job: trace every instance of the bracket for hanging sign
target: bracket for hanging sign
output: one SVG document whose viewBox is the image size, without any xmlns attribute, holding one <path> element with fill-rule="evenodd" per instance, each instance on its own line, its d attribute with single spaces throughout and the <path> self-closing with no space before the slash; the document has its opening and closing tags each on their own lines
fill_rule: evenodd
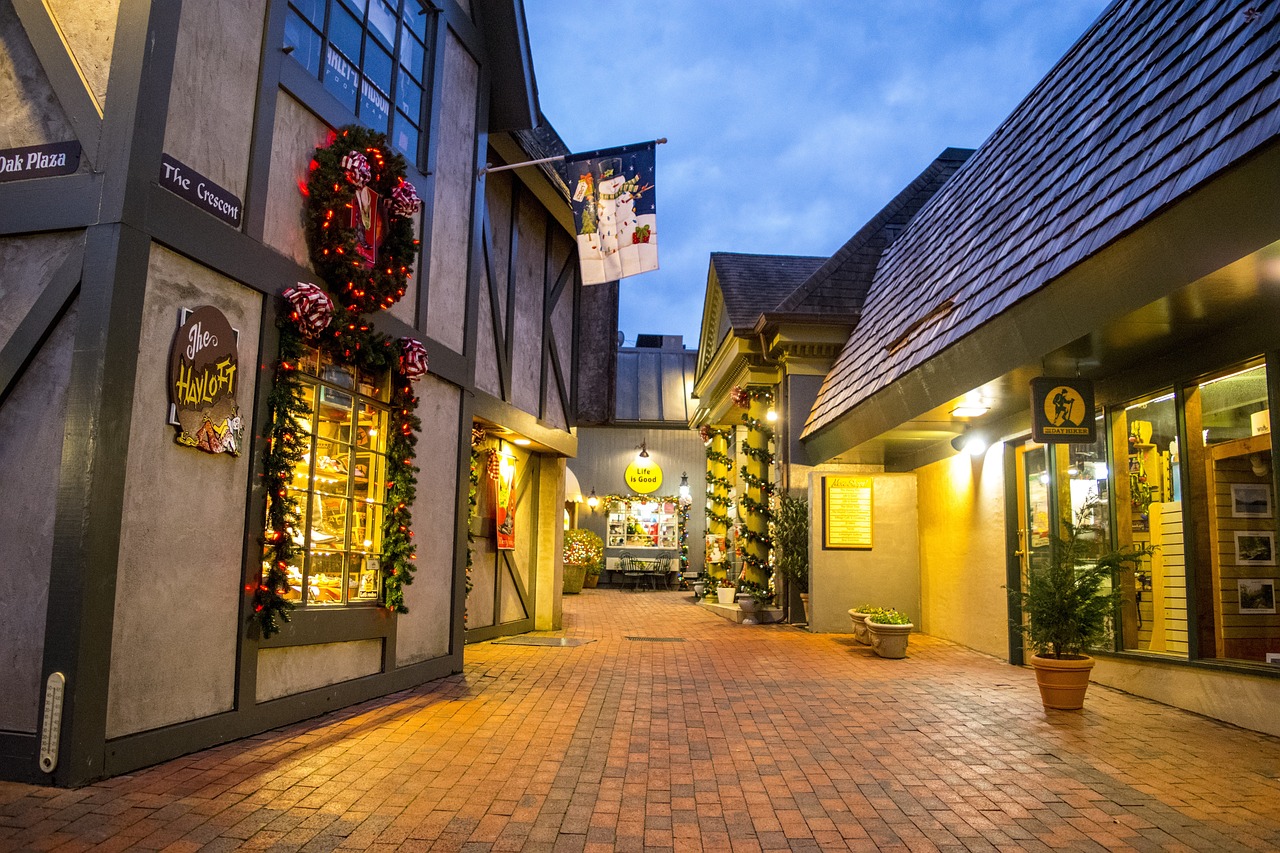
<svg viewBox="0 0 1280 853">
<path fill-rule="evenodd" d="M 62 715 L 66 681 L 62 672 L 53 672 L 47 679 L 46 686 L 40 745 L 39 767 L 45 773 L 51 773 L 57 765 Z"/>
</svg>

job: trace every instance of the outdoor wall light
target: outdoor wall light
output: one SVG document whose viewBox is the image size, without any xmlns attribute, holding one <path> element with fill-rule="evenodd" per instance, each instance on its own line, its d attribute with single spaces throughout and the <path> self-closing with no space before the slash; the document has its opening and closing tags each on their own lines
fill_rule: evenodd
<svg viewBox="0 0 1280 853">
<path fill-rule="evenodd" d="M 967 430 L 965 432 L 956 436 L 951 440 L 952 447 L 958 452 L 965 452 L 975 457 L 984 454 L 987 448 L 987 442 L 979 432 Z"/>
<path fill-rule="evenodd" d="M 766 413 L 766 420 L 771 423 L 777 421 L 778 417 L 776 410 L 771 406 Z"/>
<path fill-rule="evenodd" d="M 599 506 L 599 500 L 593 487 L 586 502 L 589 508 L 593 511 Z"/>
<path fill-rule="evenodd" d="M 989 407 L 980 401 L 963 401 L 951 410 L 951 415 L 958 418 L 971 417 L 979 417 L 986 414 L 989 410 Z"/>
<path fill-rule="evenodd" d="M 688 481 L 687 472 L 682 472 L 680 485 L 678 491 L 680 503 L 687 505 L 692 502 L 691 490 Z"/>
<path fill-rule="evenodd" d="M 646 446 L 646 442 L 642 442 L 642 444 L 638 447 L 639 453 L 637 454 L 636 461 L 638 465 L 644 465 L 649 458 L 649 454 Z"/>
</svg>

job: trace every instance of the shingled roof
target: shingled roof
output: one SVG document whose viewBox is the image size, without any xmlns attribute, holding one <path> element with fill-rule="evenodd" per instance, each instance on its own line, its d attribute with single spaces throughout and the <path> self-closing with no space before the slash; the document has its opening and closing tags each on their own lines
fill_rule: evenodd
<svg viewBox="0 0 1280 853">
<path fill-rule="evenodd" d="M 861 310 L 883 252 L 905 228 L 921 208 L 973 153 L 973 149 L 947 148 L 888 204 L 861 228 L 837 251 L 773 310 L 780 313 L 815 313 L 856 314 Z"/>
<path fill-rule="evenodd" d="M 774 308 L 828 260 L 824 257 L 744 254 L 716 252 L 711 254 L 711 264 L 721 291 L 727 316 L 734 334 L 746 334 L 752 331 L 761 314 Z"/>
<path fill-rule="evenodd" d="M 1275 143 L 1280 132 L 1280 75 L 1276 55 L 1280 14 L 1273 4 L 1205 3 L 1200 0 L 1117 0 L 932 200 L 883 256 L 858 325 L 826 379 L 805 430 L 808 437 L 1117 239 L 1259 149 Z"/>
</svg>

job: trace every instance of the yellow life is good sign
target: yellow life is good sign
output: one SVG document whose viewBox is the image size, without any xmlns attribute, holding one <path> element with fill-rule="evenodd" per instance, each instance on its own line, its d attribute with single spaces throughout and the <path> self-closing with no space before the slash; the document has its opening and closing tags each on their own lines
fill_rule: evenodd
<svg viewBox="0 0 1280 853">
<path fill-rule="evenodd" d="M 650 459 L 646 459 L 641 462 L 631 462 L 625 471 L 624 478 L 627 485 L 634 492 L 640 494 L 650 494 L 660 489 L 663 479 L 662 469 Z"/>
</svg>

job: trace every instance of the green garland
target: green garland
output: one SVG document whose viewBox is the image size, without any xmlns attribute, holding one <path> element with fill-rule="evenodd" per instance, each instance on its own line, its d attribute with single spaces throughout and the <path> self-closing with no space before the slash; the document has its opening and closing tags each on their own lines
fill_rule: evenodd
<svg viewBox="0 0 1280 853">
<path fill-rule="evenodd" d="M 384 607 L 399 613 L 407 613 L 408 609 L 404 603 L 403 587 L 414 581 L 416 550 L 413 540 L 411 508 L 416 498 L 416 478 L 419 468 L 415 465 L 417 436 L 421 429 L 421 422 L 416 413 L 418 398 L 413 392 L 411 382 L 398 370 L 393 369 L 392 418 L 387 450 L 388 474 L 386 501 L 389 511 L 384 514 L 382 565 L 384 577 Z"/>
<path fill-rule="evenodd" d="M 365 313 L 390 307 L 404 295 L 418 249 L 411 217 L 382 214 L 383 230 L 375 264 L 370 269 L 358 254 L 355 229 L 350 224 L 350 211 L 355 203 L 357 187 L 347 178 L 341 162 L 352 150 L 365 155 L 372 171 L 367 185 L 385 202 L 392 198 L 392 192 L 403 180 L 406 167 L 404 158 L 389 148 L 384 134 L 353 124 L 335 131 L 327 146 L 316 149 L 306 186 L 307 208 L 304 225 L 311 260 L 318 276 L 329 285 L 330 292 L 351 311 Z"/>
<path fill-rule="evenodd" d="M 475 538 L 473 527 L 478 511 L 478 501 L 480 481 L 480 445 L 484 438 L 484 429 L 473 427 L 470 451 L 468 502 L 467 545 L 465 577 L 464 620 L 464 627 L 469 620 L 469 610 L 466 604 L 474 587 L 473 576 L 474 555 L 472 548 Z"/>
</svg>

